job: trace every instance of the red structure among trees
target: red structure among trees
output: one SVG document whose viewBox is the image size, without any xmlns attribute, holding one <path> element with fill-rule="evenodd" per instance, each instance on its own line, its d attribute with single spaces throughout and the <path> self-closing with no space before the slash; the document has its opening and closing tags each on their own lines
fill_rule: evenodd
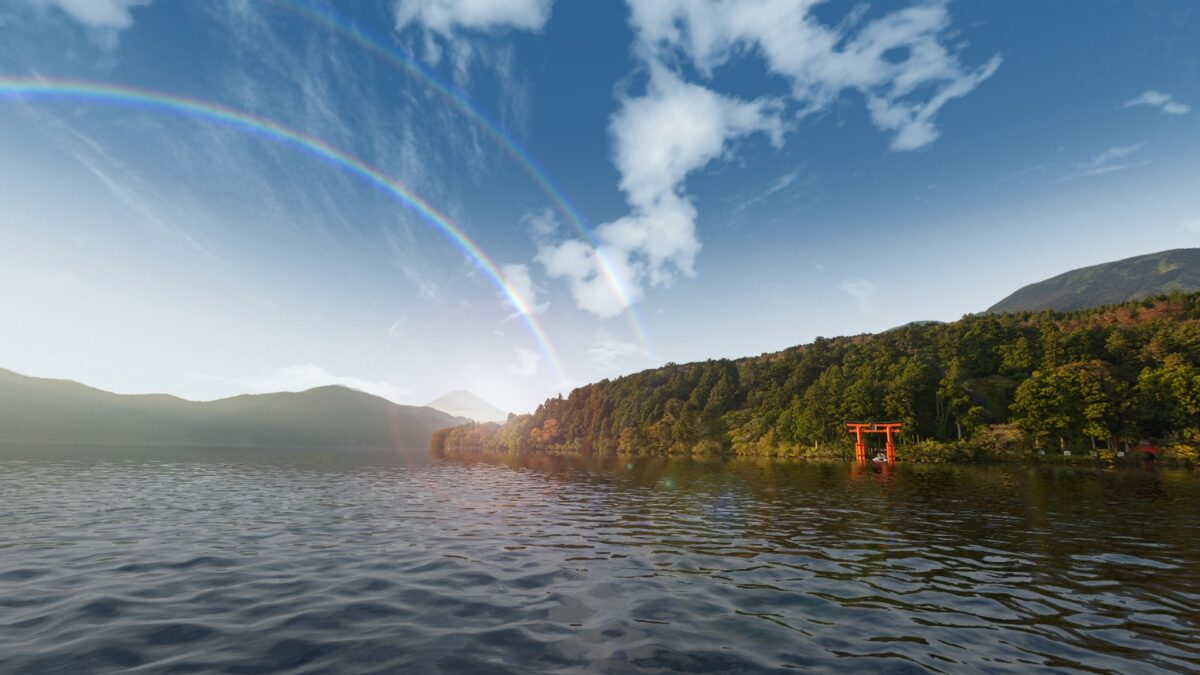
<svg viewBox="0 0 1200 675">
<path fill-rule="evenodd" d="M 1140 443 L 1133 448 L 1133 451 L 1142 453 L 1150 457 L 1157 458 L 1159 455 L 1159 448 L 1148 443 Z"/>
<path fill-rule="evenodd" d="M 848 422 L 847 426 L 850 432 L 856 435 L 856 460 L 860 463 L 865 463 L 867 459 L 866 444 L 863 433 L 881 433 L 886 434 L 886 459 L 889 464 L 896 462 L 895 447 L 895 437 L 901 430 L 902 425 L 898 423 L 874 423 Z"/>
</svg>

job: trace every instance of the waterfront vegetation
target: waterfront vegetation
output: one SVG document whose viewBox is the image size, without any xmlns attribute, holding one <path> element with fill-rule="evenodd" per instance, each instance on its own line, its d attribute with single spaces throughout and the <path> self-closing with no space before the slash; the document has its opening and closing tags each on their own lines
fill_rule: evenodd
<svg viewBox="0 0 1200 675">
<path fill-rule="evenodd" d="M 657 455 L 716 454 L 810 458 L 852 457 L 852 441 L 843 424 L 849 420 L 902 422 L 901 458 L 918 461 L 1002 461 L 1071 453 L 1074 458 L 1113 458 L 1135 444 L 1150 442 L 1161 448 L 1163 458 L 1182 463 L 1198 463 L 1200 443 L 1200 293 L 1174 294 L 1082 311 L 970 315 L 952 323 L 917 322 L 878 334 L 816 339 L 813 343 L 755 357 L 666 366 L 585 386 L 541 404 L 532 415 L 511 416 L 506 424 L 472 424 L 435 432 L 430 446 L 436 456 L 487 452 Z"/>
</svg>

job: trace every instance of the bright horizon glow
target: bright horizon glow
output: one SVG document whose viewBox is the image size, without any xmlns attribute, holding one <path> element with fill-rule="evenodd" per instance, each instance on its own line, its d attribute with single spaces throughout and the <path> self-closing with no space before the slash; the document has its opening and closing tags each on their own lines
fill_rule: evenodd
<svg viewBox="0 0 1200 675">
<path fill-rule="evenodd" d="M 404 403 L 423 403 L 460 388 L 516 412 L 574 388 L 660 366 L 771 353 L 827 336 L 875 333 L 916 320 L 949 321 L 984 310 L 1022 286 L 1080 267 L 1200 244 L 1200 203 L 1192 184 L 1200 154 L 1200 84 L 1186 74 L 1199 55 L 1200 16 L 1119 3 L 1092 11 L 1081 1 L 1042 6 L 913 0 L 864 6 L 795 0 L 756 4 L 710 0 L 573 3 L 556 0 L 387 0 L 377 3 L 313 0 L 177 3 L 160 0 L 20 0 L 0 8 L 0 78 L 122 87 L 204 103 L 317 140 L 430 204 L 486 255 L 486 266 L 407 199 L 333 159 L 227 120 L 93 95 L 28 93 L 0 106 L 0 316 L 0 368 L 76 380 L 122 393 L 164 391 L 196 400 L 339 380 L 368 383 Z"/>
<path fill-rule="evenodd" d="M 130 106 L 187 116 L 221 124 L 299 149 L 312 156 L 348 171 L 392 196 L 432 225 L 449 240 L 478 268 L 482 270 L 518 313 L 559 379 L 564 378 L 561 362 L 527 300 L 508 285 L 498 267 L 474 241 L 448 217 L 403 185 L 362 161 L 321 141 L 263 118 L 257 118 L 227 107 L 157 91 L 90 81 L 25 78 L 0 78 L 0 98 L 49 101 L 70 101 Z"/>
</svg>

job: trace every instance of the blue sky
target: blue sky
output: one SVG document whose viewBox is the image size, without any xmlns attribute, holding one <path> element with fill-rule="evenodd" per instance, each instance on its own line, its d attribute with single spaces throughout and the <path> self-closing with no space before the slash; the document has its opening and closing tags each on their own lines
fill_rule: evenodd
<svg viewBox="0 0 1200 675">
<path fill-rule="evenodd" d="M 1200 243 L 1200 115 L 1200 8 L 1185 0 L 825 3 L 800 0 L 388 0 L 328 3 L 305 0 L 14 0 L 0 10 L 0 366 L 34 375 L 71 378 L 120 392 L 165 391 L 196 399 L 339 382 L 417 405 L 462 387 L 517 412 L 576 384 L 674 361 L 759 354 L 825 336 L 881 330 L 916 319 L 950 320 L 985 308 L 1022 285 L 1082 265 Z M 187 110 L 72 93 L 135 87 L 147 97 L 181 98 L 303 135 L 378 173 L 442 213 L 488 260 L 482 264 L 403 200 L 310 151 Z M 36 82 L 56 84 L 55 93 L 30 93 Z"/>
</svg>

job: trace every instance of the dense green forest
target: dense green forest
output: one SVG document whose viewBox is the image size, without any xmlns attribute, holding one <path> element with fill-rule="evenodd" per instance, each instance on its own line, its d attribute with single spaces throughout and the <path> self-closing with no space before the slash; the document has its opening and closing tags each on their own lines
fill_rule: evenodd
<svg viewBox="0 0 1200 675">
<path fill-rule="evenodd" d="M 675 364 L 585 386 L 540 405 L 533 415 L 512 416 L 506 424 L 474 424 L 438 431 L 430 449 L 439 456 L 480 452 L 561 452 L 654 455 L 698 453 L 781 456 L 848 456 L 852 444 L 844 421 L 901 421 L 905 430 L 901 440 L 901 457 L 928 460 L 1015 458 L 1040 451 L 1112 452 L 1151 438 L 1179 460 L 1195 460 L 1200 434 L 1200 293 L 1177 294 L 1083 311 L 972 315 L 952 323 L 911 324 L 879 334 L 816 340 L 811 344 L 744 359 Z"/>
</svg>

